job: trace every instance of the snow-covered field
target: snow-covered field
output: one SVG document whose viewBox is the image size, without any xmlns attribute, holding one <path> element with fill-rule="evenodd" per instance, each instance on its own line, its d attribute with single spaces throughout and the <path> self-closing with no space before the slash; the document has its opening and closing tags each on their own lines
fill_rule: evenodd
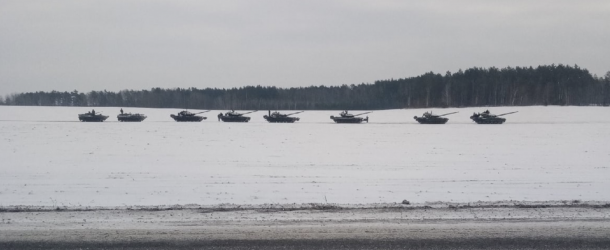
<svg viewBox="0 0 610 250">
<path fill-rule="evenodd" d="M 250 123 L 223 123 L 216 120 L 217 111 L 206 113 L 209 119 L 199 123 L 176 123 L 168 116 L 177 109 L 147 109 L 123 108 L 127 112 L 140 112 L 149 116 L 143 123 L 120 123 L 115 120 L 120 108 L 94 108 L 111 117 L 104 123 L 78 123 L 77 114 L 90 110 L 82 107 L 16 107 L 0 106 L 0 206 L 22 205 L 45 206 L 100 206 L 202 204 L 326 203 L 353 204 L 400 202 L 405 199 L 417 203 L 432 201 L 459 202 L 516 200 L 521 201 L 572 200 L 610 201 L 610 109 L 606 107 L 509 107 L 489 108 L 493 113 L 520 112 L 506 117 L 508 121 L 502 125 L 478 125 L 470 121 L 469 116 L 486 108 L 434 109 L 439 114 L 457 111 L 446 125 L 419 125 L 411 118 L 428 110 L 383 110 L 369 114 L 369 124 L 335 124 L 328 118 L 340 111 L 308 111 L 298 115 L 302 121 L 292 124 L 269 124 L 262 117 L 267 111 L 254 113 Z"/>
</svg>

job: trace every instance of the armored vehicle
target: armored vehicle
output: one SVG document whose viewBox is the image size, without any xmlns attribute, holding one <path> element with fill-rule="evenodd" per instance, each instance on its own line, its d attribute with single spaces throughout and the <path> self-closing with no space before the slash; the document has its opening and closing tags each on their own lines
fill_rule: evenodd
<svg viewBox="0 0 610 250">
<path fill-rule="evenodd" d="M 97 113 L 96 114 L 95 109 L 84 114 L 79 114 L 78 117 L 81 122 L 102 122 L 106 120 L 109 116 L 102 115 L 101 113 Z"/>
<path fill-rule="evenodd" d="M 271 113 L 270 109 L 269 111 L 269 115 L 265 115 L 263 116 L 268 122 L 273 123 L 293 123 L 300 120 L 300 118 L 296 117 L 289 117 L 292 115 L 298 114 L 304 112 L 304 111 L 297 112 L 288 114 L 282 114 L 276 111 L 276 112 Z"/>
<path fill-rule="evenodd" d="M 368 122 L 369 120 L 368 115 L 366 118 L 358 117 L 356 117 L 362 115 L 366 114 L 371 113 L 373 112 L 367 112 L 354 115 L 353 114 L 349 114 L 347 110 L 346 110 L 342 112 L 341 112 L 339 117 L 331 116 L 330 117 L 334 122 L 339 123 L 360 123 L 364 121 Z"/>
<path fill-rule="evenodd" d="M 437 115 L 432 114 L 432 112 L 426 112 L 420 117 L 414 116 L 414 119 L 421 124 L 445 124 L 449 119 L 441 116 L 444 116 L 454 114 L 459 112 L 445 113 L 447 114 Z"/>
<path fill-rule="evenodd" d="M 117 117 L 117 119 L 121 122 L 140 122 L 147 118 L 147 116 L 143 114 L 135 113 L 136 114 L 128 113 L 124 113 L 122 108 L 120 111 L 121 112 Z"/>
<path fill-rule="evenodd" d="M 196 115 L 198 114 L 205 113 L 211 111 L 209 110 L 205 111 L 196 113 L 192 113 L 188 111 L 185 110 L 180 112 L 176 115 L 172 114 L 169 116 L 172 117 L 175 121 L 180 122 L 200 122 L 203 120 L 208 118 L 206 117 Z"/>
<path fill-rule="evenodd" d="M 238 113 L 233 110 L 231 111 L 224 113 L 226 114 L 220 113 L 218 116 L 219 121 L 221 120 L 224 122 L 248 122 L 251 118 L 243 115 L 252 113 L 258 111 L 256 110 L 241 114 L 242 113 Z"/>
<path fill-rule="evenodd" d="M 489 112 L 489 110 L 487 110 L 481 113 L 474 113 L 470 118 L 475 122 L 478 124 L 500 124 L 505 123 L 506 119 L 501 117 L 500 116 L 511 114 L 519 112 L 517 111 L 511 112 L 498 115 L 494 115 Z"/>
</svg>

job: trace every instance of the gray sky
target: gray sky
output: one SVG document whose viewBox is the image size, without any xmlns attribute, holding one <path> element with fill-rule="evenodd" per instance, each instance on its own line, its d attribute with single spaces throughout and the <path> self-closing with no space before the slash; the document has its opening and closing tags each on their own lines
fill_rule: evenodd
<svg viewBox="0 0 610 250">
<path fill-rule="evenodd" d="M 384 79 L 411 77 L 431 71 L 441 73 L 474 67 L 536 66 L 542 64 L 576 64 L 600 76 L 610 70 L 610 0 L 468 0 L 426 1 L 292 0 L 185 0 L 181 1 L 127 0 L 52 0 L 0 0 L 0 94 L 30 91 L 112 90 L 187 87 L 217 87 L 222 88 L 254 85 L 290 87 L 297 86 L 354 84 Z"/>
</svg>

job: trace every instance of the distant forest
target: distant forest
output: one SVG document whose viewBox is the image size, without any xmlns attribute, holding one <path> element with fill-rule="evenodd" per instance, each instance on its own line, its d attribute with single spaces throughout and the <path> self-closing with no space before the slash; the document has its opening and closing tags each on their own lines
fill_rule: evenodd
<svg viewBox="0 0 610 250">
<path fill-rule="evenodd" d="M 401 79 L 380 80 L 370 84 L 331 86 L 317 86 L 290 88 L 251 86 L 227 89 L 209 88 L 179 88 L 171 89 L 153 88 L 149 90 L 123 90 L 118 92 L 100 91 L 92 91 L 88 93 L 73 92 L 32 92 L 9 95 L 0 99 L 1 105 L 46 106 L 133 107 L 166 108 L 261 110 L 273 109 L 284 110 L 312 110 L 345 109 L 370 110 L 383 109 L 441 107 L 496 106 L 559 105 L 601 105 L 606 106 L 610 104 L 610 71 L 603 77 L 594 76 L 587 70 L 576 66 L 556 65 L 549 66 L 505 68 L 473 68 L 453 73 L 447 71 L 444 75 L 431 72 L 419 76 Z"/>
</svg>

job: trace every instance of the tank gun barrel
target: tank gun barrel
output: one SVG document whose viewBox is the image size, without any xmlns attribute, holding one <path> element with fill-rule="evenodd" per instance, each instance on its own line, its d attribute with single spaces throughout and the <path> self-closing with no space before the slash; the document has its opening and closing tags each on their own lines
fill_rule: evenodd
<svg viewBox="0 0 610 250">
<path fill-rule="evenodd" d="M 252 111 L 241 114 L 242 115 L 253 113 L 258 111 L 259 110 L 255 110 L 253 111 Z"/>
<path fill-rule="evenodd" d="M 452 115 L 450 114 L 460 113 L 458 112 L 450 112 L 452 113 L 448 113 L 440 115 L 439 114 L 439 118 L 441 116 Z"/>
<path fill-rule="evenodd" d="M 498 116 L 508 115 L 511 114 L 516 113 L 519 111 L 515 111 L 513 112 L 505 113 L 497 115 Z"/>
<path fill-rule="evenodd" d="M 354 115 L 354 116 L 358 116 L 371 113 L 374 111 L 369 111 L 371 112 L 366 112 Z"/>
<path fill-rule="evenodd" d="M 303 112 L 305 111 L 300 111 L 298 112 L 292 113 L 285 115 L 288 116 L 298 114 Z"/>
<path fill-rule="evenodd" d="M 206 111 L 195 113 L 192 114 L 199 114 L 209 112 L 212 110 L 208 110 Z"/>
</svg>

